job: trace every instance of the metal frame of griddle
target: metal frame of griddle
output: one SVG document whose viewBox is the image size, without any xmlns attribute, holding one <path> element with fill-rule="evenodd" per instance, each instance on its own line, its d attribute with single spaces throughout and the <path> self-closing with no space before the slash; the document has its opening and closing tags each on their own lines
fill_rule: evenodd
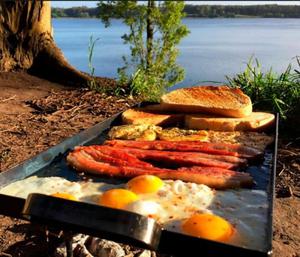
<svg viewBox="0 0 300 257">
<path fill-rule="evenodd" d="M 278 138 L 279 117 L 277 113 L 275 127 L 275 138 L 272 165 L 267 192 L 269 199 L 267 234 L 267 251 L 252 250 L 245 248 L 194 237 L 161 229 L 159 225 L 153 220 L 140 215 L 128 212 L 80 202 L 70 201 L 40 194 L 31 194 L 26 200 L 18 197 L 4 195 L 0 194 L 0 214 L 18 218 L 30 220 L 38 223 L 52 226 L 59 229 L 92 235 L 157 251 L 163 253 L 179 256 L 195 256 L 195 252 L 199 256 L 205 257 L 216 256 L 220 257 L 224 256 L 241 257 L 266 257 L 272 255 L 272 233 L 273 207 L 275 184 Z M 41 169 L 48 166 L 57 158 L 62 158 L 63 154 L 78 145 L 83 145 L 97 138 L 106 130 L 120 122 L 120 113 L 119 113 L 72 137 L 11 169 L 0 174 L 0 186 L 2 187 L 18 180 L 21 180 L 36 173 Z"/>
</svg>

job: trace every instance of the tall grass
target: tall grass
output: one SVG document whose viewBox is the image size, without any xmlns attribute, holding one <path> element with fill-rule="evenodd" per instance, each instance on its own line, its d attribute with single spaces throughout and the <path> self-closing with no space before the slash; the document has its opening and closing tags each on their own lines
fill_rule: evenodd
<svg viewBox="0 0 300 257">
<path fill-rule="evenodd" d="M 274 112 L 278 112 L 283 119 L 285 119 L 296 112 L 300 105 L 300 71 L 292 68 L 291 63 L 282 74 L 274 73 L 271 67 L 265 74 L 262 70 L 262 67 L 258 59 L 253 60 L 253 57 L 251 57 L 244 72 L 241 73 L 232 78 L 226 76 L 228 83 L 231 87 L 239 88 L 251 98 L 255 109 Z M 299 57 L 296 57 L 298 67 L 300 67 L 300 61 Z"/>
<path fill-rule="evenodd" d="M 88 82 L 90 89 L 97 91 L 100 91 L 95 79 L 94 75 L 95 71 L 95 69 L 93 65 L 93 60 L 94 48 L 96 43 L 100 38 L 93 39 L 93 38 L 92 34 L 89 39 L 88 52 L 88 67 L 90 72 L 91 80 Z"/>
</svg>

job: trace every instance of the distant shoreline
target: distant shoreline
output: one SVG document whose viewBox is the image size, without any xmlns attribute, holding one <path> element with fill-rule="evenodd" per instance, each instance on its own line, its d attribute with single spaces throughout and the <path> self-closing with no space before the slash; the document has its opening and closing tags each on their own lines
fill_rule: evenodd
<svg viewBox="0 0 300 257">
<path fill-rule="evenodd" d="M 231 17 L 189 17 L 187 16 L 182 19 L 218 19 L 254 19 L 300 19 L 298 18 L 293 18 L 287 17 L 289 18 L 273 17 L 269 17 L 253 16 L 249 16 Z M 52 17 L 52 19 L 79 19 L 77 20 L 83 19 L 81 20 L 89 19 L 93 19 L 101 21 L 100 20 L 100 19 L 96 17 Z M 112 18 L 112 19 L 121 20 L 121 19 L 116 18 Z"/>
<path fill-rule="evenodd" d="M 186 18 L 238 18 L 236 19 L 245 18 L 300 18 L 300 5 L 252 5 L 246 6 L 236 5 L 232 6 L 230 5 L 226 6 L 218 5 L 186 5 L 184 10 L 186 14 Z M 52 7 L 52 18 L 97 18 L 101 10 L 98 7 L 90 8 L 84 6 L 80 7 L 64 8 Z"/>
</svg>

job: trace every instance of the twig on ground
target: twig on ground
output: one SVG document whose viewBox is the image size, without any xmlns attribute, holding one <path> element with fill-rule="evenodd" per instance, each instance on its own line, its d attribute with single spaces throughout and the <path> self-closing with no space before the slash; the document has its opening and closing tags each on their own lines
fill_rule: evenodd
<svg viewBox="0 0 300 257">
<path fill-rule="evenodd" d="M 289 155 L 294 156 L 298 155 L 298 154 L 290 150 L 284 149 L 280 149 L 279 155 Z"/>
<path fill-rule="evenodd" d="M 85 108 L 89 106 L 88 104 L 82 104 L 78 106 L 75 106 L 76 108 L 73 107 L 72 109 L 73 109 L 70 115 L 71 116 L 73 116 L 76 111 L 85 109 Z"/>
<path fill-rule="evenodd" d="M 12 100 L 17 96 L 15 95 L 14 95 L 10 97 L 2 100 L 0 100 L 0 103 L 6 102 Z"/>
<path fill-rule="evenodd" d="M 2 141 L 1 143 L 0 141 L 0 146 L 9 147 L 10 145 Z"/>
<path fill-rule="evenodd" d="M 10 132 L 11 133 L 16 133 L 15 129 L 19 128 L 16 126 L 13 127 L 9 129 L 0 130 L 0 133 Z"/>
<path fill-rule="evenodd" d="M 294 196 L 300 198 L 300 192 L 298 191 L 295 192 L 294 190 L 293 194 Z"/>
<path fill-rule="evenodd" d="M 286 168 L 285 164 L 280 161 L 277 162 L 282 165 L 282 169 L 281 170 L 278 174 L 278 176 L 281 176 L 283 172 L 284 172 Z"/>
<path fill-rule="evenodd" d="M 49 116 L 53 116 L 59 114 L 63 112 L 65 112 L 65 111 L 62 106 L 61 108 L 54 112 L 48 115 Z"/>
<path fill-rule="evenodd" d="M 0 257 L 12 257 L 12 255 L 4 252 L 0 252 Z"/>
<path fill-rule="evenodd" d="M 287 147 L 294 143 L 295 141 L 300 140 L 300 137 L 297 137 L 297 138 L 290 142 L 285 145 L 285 147 Z"/>
<path fill-rule="evenodd" d="M 278 176 L 281 176 L 284 171 L 285 171 L 285 167 L 283 168 L 282 169 L 279 173 Z"/>
<path fill-rule="evenodd" d="M 291 186 L 288 186 L 288 189 L 290 196 L 293 196 L 293 191 Z"/>
</svg>

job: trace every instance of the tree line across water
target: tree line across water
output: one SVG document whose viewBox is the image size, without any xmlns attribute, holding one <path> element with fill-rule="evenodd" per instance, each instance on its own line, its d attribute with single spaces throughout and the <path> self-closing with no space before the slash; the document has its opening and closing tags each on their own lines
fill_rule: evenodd
<svg viewBox="0 0 300 257">
<path fill-rule="evenodd" d="M 251 17 L 274 18 L 300 18 L 300 6 L 294 5 L 287 6 L 285 5 L 262 5 L 240 6 L 206 5 L 185 5 L 184 10 L 187 17 L 212 18 L 230 18 Z M 55 18 L 63 17 L 86 18 L 91 18 L 98 17 L 101 12 L 101 9 L 97 7 L 93 8 L 89 8 L 85 6 L 80 7 L 64 8 L 52 7 L 52 17 Z"/>
</svg>

